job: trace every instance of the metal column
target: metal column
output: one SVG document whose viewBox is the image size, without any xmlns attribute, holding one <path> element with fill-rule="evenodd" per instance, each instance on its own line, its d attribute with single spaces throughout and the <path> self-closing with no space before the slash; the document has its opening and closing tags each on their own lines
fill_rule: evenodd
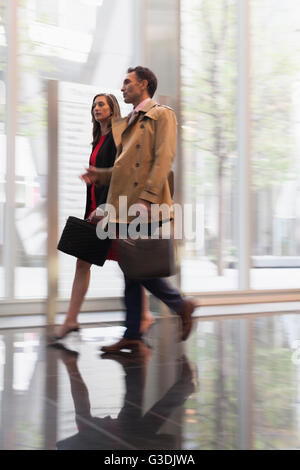
<svg viewBox="0 0 300 470">
<path fill-rule="evenodd" d="M 239 286 L 240 290 L 249 290 L 250 286 L 251 250 L 251 235 L 252 231 L 251 214 L 251 169 L 250 130 L 251 126 L 250 105 L 250 94 L 251 90 L 250 77 L 250 13 L 249 0 L 237 0 L 238 26 L 238 65 L 237 128 L 238 150 L 238 223 L 239 230 L 238 241 Z"/>
<path fill-rule="evenodd" d="M 55 322 L 58 278 L 58 263 L 57 244 L 58 222 L 58 160 L 58 82 L 51 79 L 48 83 L 48 186 L 47 190 L 48 214 L 48 226 L 47 263 L 48 285 L 47 312 L 47 324 L 52 326 Z"/>
<path fill-rule="evenodd" d="M 6 5 L 7 40 L 8 44 L 7 50 L 6 79 L 6 139 L 7 143 L 6 154 L 7 167 L 6 168 L 6 193 L 5 216 L 4 243 L 5 295 L 8 300 L 14 298 L 14 280 L 16 239 L 15 228 L 15 142 L 17 126 L 17 90 L 18 86 L 17 81 L 17 12 L 18 0 L 10 0 Z"/>
</svg>

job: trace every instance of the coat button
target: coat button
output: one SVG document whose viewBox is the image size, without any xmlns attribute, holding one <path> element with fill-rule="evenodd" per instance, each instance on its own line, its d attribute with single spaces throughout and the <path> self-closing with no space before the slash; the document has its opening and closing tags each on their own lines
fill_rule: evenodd
<svg viewBox="0 0 300 470">
<path fill-rule="evenodd" d="M 136 147 L 138 149 L 141 147 L 140 144 L 137 144 Z"/>
<path fill-rule="evenodd" d="M 137 167 L 141 166 L 140 165 L 137 161 L 136 166 Z"/>
<path fill-rule="evenodd" d="M 138 182 L 134 182 L 134 186 L 137 186 L 138 184 Z"/>
<path fill-rule="evenodd" d="M 142 129 L 146 128 L 145 127 L 144 124 L 141 124 L 140 127 Z"/>
</svg>

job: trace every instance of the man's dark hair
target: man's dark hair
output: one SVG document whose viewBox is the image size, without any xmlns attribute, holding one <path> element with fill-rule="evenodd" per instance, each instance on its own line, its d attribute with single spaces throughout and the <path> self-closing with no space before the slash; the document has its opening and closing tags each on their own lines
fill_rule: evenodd
<svg viewBox="0 0 300 470">
<path fill-rule="evenodd" d="M 132 67 L 128 68 L 127 73 L 135 72 L 138 79 L 139 80 L 147 80 L 148 82 L 148 87 L 147 87 L 149 95 L 152 98 L 157 88 L 157 79 L 154 73 L 148 68 L 140 66 L 135 66 L 137 67 Z"/>
</svg>

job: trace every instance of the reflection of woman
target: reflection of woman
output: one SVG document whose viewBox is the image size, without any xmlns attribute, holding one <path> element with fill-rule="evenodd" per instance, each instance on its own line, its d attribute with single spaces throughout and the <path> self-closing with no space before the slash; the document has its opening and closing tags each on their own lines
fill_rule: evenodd
<svg viewBox="0 0 300 470">
<path fill-rule="evenodd" d="M 183 406 L 188 397 L 195 391 L 195 373 L 191 364 L 185 356 L 176 360 L 176 379 L 157 402 L 153 404 L 152 408 L 145 412 L 144 407 L 144 398 L 146 390 L 146 382 L 150 383 L 151 389 L 155 389 L 154 384 L 158 384 L 157 380 L 158 376 L 152 374 L 155 369 L 149 374 L 149 363 L 152 352 L 145 344 L 140 343 L 139 354 L 121 352 L 117 355 L 103 355 L 102 358 L 117 362 L 122 366 L 125 385 L 125 392 L 123 405 L 117 417 L 106 416 L 102 417 L 92 416 L 91 407 L 88 389 L 81 375 L 78 365 L 78 354 L 61 346 L 60 357 L 66 367 L 70 382 L 71 390 L 75 411 L 75 419 L 78 430 L 76 434 L 57 442 L 57 450 L 139 450 L 152 449 L 169 450 L 178 448 L 178 437 L 173 433 L 164 433 L 160 431 L 167 421 L 170 427 L 170 418 L 179 407 Z"/>
<path fill-rule="evenodd" d="M 105 168 L 112 167 L 115 159 L 116 149 L 112 136 L 111 125 L 111 121 L 112 117 L 120 117 L 120 110 L 118 102 L 114 95 L 101 93 L 94 97 L 91 111 L 93 126 L 93 140 L 92 144 L 93 148 L 90 158 L 90 165 L 100 168 Z M 78 315 L 89 285 L 91 264 L 83 260 L 77 259 L 75 276 L 74 278 L 70 302 L 66 317 L 55 338 L 58 340 L 66 337 L 69 333 L 79 330 Z M 106 202 L 108 190 L 108 186 L 96 186 L 85 179 L 87 186 L 87 192 L 85 218 L 93 222 L 97 222 L 97 218 L 95 214 L 97 206 Z M 141 328 L 144 331 L 149 327 L 153 320 L 147 306 L 147 299 L 144 291 L 144 302 L 142 315 Z M 117 260 L 117 256 L 114 247 L 114 242 L 107 259 Z"/>
</svg>

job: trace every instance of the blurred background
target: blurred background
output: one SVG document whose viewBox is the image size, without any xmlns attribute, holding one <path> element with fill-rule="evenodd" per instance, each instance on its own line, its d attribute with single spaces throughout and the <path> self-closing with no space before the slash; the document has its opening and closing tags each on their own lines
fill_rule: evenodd
<svg viewBox="0 0 300 470">
<path fill-rule="evenodd" d="M 111 92 L 118 96 L 124 116 L 131 110 L 122 101 L 120 90 L 127 68 L 138 64 L 150 67 L 157 74 L 159 85 L 155 99 L 174 108 L 180 125 L 175 169 L 176 175 L 175 202 L 192 205 L 197 236 L 190 240 L 186 238 L 180 247 L 181 263 L 177 281 L 184 293 L 197 294 L 207 303 L 246 294 L 248 300 L 275 295 L 297 299 L 300 282 L 300 47 L 300 6 L 293 0 L 159 0 L 0 0 L 0 313 L 7 313 L 9 304 L 15 313 L 42 312 L 49 293 L 49 250 L 54 246 L 68 216 L 84 217 L 85 187 L 78 177 L 87 164 L 91 149 L 92 129 L 90 111 L 93 96 L 100 92 Z M 90 287 L 84 309 L 94 309 L 93 300 L 97 300 L 97 310 L 107 308 L 106 300 L 116 301 L 123 296 L 123 278 L 116 263 L 110 261 L 101 269 L 93 267 Z M 57 299 L 62 302 L 70 297 L 76 259 L 59 253 L 56 266 Z M 49 122 L 49 107 L 57 104 L 57 148 L 53 155 L 48 143 L 54 125 Z M 49 207 L 57 209 L 57 226 L 49 228 Z M 54 80 L 55 95 L 48 92 Z"/>
</svg>

